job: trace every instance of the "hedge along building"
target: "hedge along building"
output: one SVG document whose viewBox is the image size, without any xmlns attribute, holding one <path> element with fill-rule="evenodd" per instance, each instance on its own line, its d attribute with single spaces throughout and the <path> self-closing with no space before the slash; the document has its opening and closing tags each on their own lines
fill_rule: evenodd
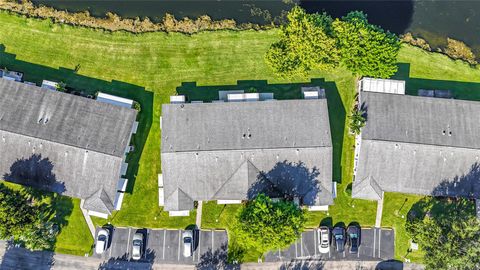
<svg viewBox="0 0 480 270">
<path fill-rule="evenodd" d="M 227 102 L 202 103 L 183 103 L 185 98 L 172 98 L 172 100 L 180 100 L 181 104 L 163 104 L 161 124 L 162 132 L 162 186 L 160 190 L 161 205 L 172 215 L 188 215 L 195 201 L 216 201 L 220 204 L 240 203 L 253 198 L 259 193 L 263 193 L 273 198 L 290 198 L 311 210 L 327 210 L 329 205 L 333 204 L 332 163 L 332 146 L 327 103 L 327 99 L 299 100 L 274 100 L 260 101 L 264 95 L 231 93 Z"/>
<path fill-rule="evenodd" d="M 89 214 L 105 218 L 115 210 L 120 209 L 127 180 L 121 177 L 126 173 L 125 157 L 131 137 L 136 128 L 136 111 L 132 109 L 65 93 L 45 89 L 27 84 L 0 79 L 0 173 L 3 180 L 17 183 L 59 193 L 84 200 L 83 206 Z"/>
<path fill-rule="evenodd" d="M 366 124 L 356 139 L 355 168 L 355 178 L 353 184 L 352 197 L 374 200 L 383 199 L 383 192 L 393 192 L 452 197 L 480 198 L 480 122 L 478 117 L 480 113 L 480 102 L 440 98 L 434 96 L 448 96 L 444 90 L 419 90 L 419 94 L 425 96 L 413 96 L 405 95 L 405 85 L 403 81 L 373 80 L 367 78 L 360 81 L 360 106 L 365 110 Z"/>
</svg>

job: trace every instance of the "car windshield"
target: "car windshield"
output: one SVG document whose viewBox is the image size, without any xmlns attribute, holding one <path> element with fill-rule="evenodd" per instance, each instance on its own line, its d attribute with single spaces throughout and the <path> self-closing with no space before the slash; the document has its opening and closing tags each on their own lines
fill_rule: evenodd
<svg viewBox="0 0 480 270">
<path fill-rule="evenodd" d="M 106 236 L 105 235 L 102 235 L 98 236 L 98 241 L 106 241 Z"/>
<path fill-rule="evenodd" d="M 142 241 L 140 240 L 134 240 L 133 243 L 134 246 L 141 246 L 142 245 Z"/>
<path fill-rule="evenodd" d="M 343 235 L 339 234 L 335 235 L 335 237 L 338 241 L 339 240 L 343 239 Z"/>
<path fill-rule="evenodd" d="M 349 237 L 354 238 L 358 238 L 357 234 L 355 233 L 349 235 L 351 236 Z"/>
<path fill-rule="evenodd" d="M 184 243 L 191 243 L 192 242 L 192 238 L 190 237 L 185 237 L 184 239 Z"/>
</svg>

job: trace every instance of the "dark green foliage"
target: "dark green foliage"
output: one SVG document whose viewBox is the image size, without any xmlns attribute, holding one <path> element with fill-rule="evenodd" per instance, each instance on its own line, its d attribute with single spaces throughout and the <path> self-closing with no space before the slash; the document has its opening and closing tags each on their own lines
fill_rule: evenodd
<svg viewBox="0 0 480 270">
<path fill-rule="evenodd" d="M 326 14 L 308 14 L 301 8 L 296 6 L 288 14 L 288 23 L 281 30 L 281 39 L 277 42 L 272 44 L 265 57 L 267 64 L 273 69 L 276 74 L 286 77 L 297 75 L 305 76 L 310 70 L 323 70 L 328 71 L 336 67 L 341 63 L 356 75 L 385 78 L 392 76 L 397 70 L 396 61 L 400 46 L 400 42 L 397 36 L 374 25 L 369 24 L 365 14 L 357 11 L 351 12 L 341 20 L 337 18 L 334 22 L 331 17 Z"/>
<path fill-rule="evenodd" d="M 425 252 L 424 261 L 427 269 L 449 270 L 476 269 L 480 266 L 480 222 L 476 217 L 473 203 L 465 199 L 459 199 L 458 201 L 438 200 L 427 198 L 414 205 L 409 213 L 406 229 L 414 241 L 418 243 L 421 249 Z"/>
<path fill-rule="evenodd" d="M 349 12 L 342 20 L 337 19 L 333 22 L 333 26 L 339 49 L 341 61 L 349 70 L 358 75 L 374 77 L 387 78 L 395 74 L 397 70 L 397 56 L 400 49 L 400 42 L 397 36 L 377 26 L 368 23 L 367 17 L 363 12 L 357 11 Z"/>
<path fill-rule="evenodd" d="M 272 45 L 266 55 L 266 63 L 273 69 L 275 73 L 285 77 L 290 77 L 296 75 L 305 75 L 311 70 L 330 70 L 338 66 L 339 59 L 335 40 L 332 36 L 332 18 L 325 14 L 306 14 L 304 10 L 297 6 L 292 9 L 287 16 L 288 22 L 281 30 L 281 40 Z"/>
<path fill-rule="evenodd" d="M 282 248 L 296 241 L 303 230 L 305 220 L 303 210 L 292 202 L 288 201 L 282 201 L 274 202 L 267 196 L 260 194 L 254 200 L 250 201 L 244 209 L 243 208 L 238 217 L 238 225 L 236 229 L 238 232 L 237 238 L 242 238 L 243 249 L 252 248 L 262 253 L 269 251 L 273 249 Z"/>
<path fill-rule="evenodd" d="M 349 121 L 350 119 L 349 125 L 350 131 L 356 135 L 360 134 L 361 130 L 361 128 L 365 126 L 366 122 L 364 115 L 366 113 L 355 106 L 352 111 L 351 115 L 349 117 Z"/>
<path fill-rule="evenodd" d="M 65 92 L 66 90 L 66 83 L 65 83 L 61 81 L 62 82 L 59 82 L 56 86 L 56 90 L 61 92 Z"/>
<path fill-rule="evenodd" d="M 57 228 L 50 219 L 52 215 L 49 205 L 51 201 L 50 198 L 39 198 L 29 193 L 29 189 L 25 189 L 23 191 L 11 189 L 0 182 L 0 239 L 12 239 L 15 243 L 19 243 L 31 250 L 52 249 L 58 232 Z"/>
</svg>

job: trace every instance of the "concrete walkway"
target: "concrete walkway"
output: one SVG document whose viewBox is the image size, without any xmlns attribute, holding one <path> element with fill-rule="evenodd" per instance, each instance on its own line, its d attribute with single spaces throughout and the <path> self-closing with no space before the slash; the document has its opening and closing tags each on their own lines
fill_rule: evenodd
<svg viewBox="0 0 480 270">
<path fill-rule="evenodd" d="M 80 203 L 80 208 L 82 212 L 82 213 L 90 231 L 93 238 L 95 239 L 95 227 L 92 221 L 90 216 L 88 214 L 87 210 L 86 210 L 83 208 L 84 202 L 83 198 Z"/>
<path fill-rule="evenodd" d="M 383 208 L 383 202 L 384 194 L 382 191 L 382 199 L 377 201 L 377 207 L 376 218 L 375 227 L 379 228 L 381 227 L 381 223 Z"/>
<path fill-rule="evenodd" d="M 203 203 L 202 201 L 198 201 L 198 204 L 196 214 L 196 223 L 197 229 L 199 229 L 200 231 L 201 227 L 202 213 Z"/>
</svg>

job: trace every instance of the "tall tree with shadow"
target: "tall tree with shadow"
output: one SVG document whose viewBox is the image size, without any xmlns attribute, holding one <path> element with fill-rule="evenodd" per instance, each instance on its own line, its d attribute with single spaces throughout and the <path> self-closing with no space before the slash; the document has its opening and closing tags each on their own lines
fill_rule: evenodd
<svg viewBox="0 0 480 270">
<path fill-rule="evenodd" d="M 43 158 L 35 153 L 32 157 L 19 159 L 12 164 L 10 168 L 10 172 L 3 175 L 3 179 L 7 181 L 23 185 L 22 189 L 14 190 L 2 184 L 1 185 L 3 199 L 1 203 L 0 215 L 2 216 L 5 222 L 1 222 L 0 227 L 0 234 L 5 238 L 12 238 L 13 242 L 32 250 L 53 250 L 55 246 L 56 238 L 62 227 L 67 224 L 66 218 L 71 212 L 73 208 L 73 204 L 70 198 L 59 195 L 65 191 L 65 184 L 57 181 L 53 172 L 53 165 L 48 158 Z M 22 218 L 8 218 L 17 216 Z M 55 192 L 48 192 L 43 190 L 53 191 Z M 5 231 L 2 227 L 6 227 Z"/>
<path fill-rule="evenodd" d="M 435 188 L 433 195 L 453 196 L 436 198 L 430 197 L 426 197 L 417 203 L 413 205 L 408 214 L 408 218 L 406 224 L 407 231 L 411 236 L 414 242 L 418 243 L 421 249 L 425 252 L 424 261 L 427 269 L 480 269 L 480 221 L 476 215 L 474 202 L 470 199 L 475 198 L 479 198 L 480 170 L 479 165 L 475 163 L 468 174 L 444 181 Z"/>
</svg>

